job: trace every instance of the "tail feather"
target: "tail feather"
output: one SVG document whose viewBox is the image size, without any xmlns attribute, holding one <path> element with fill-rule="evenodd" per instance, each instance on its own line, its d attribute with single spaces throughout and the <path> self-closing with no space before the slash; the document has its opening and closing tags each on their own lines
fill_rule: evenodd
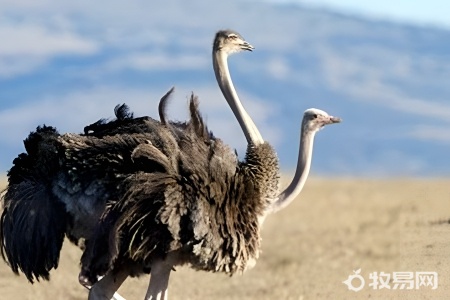
<svg viewBox="0 0 450 300">
<path fill-rule="evenodd" d="M 168 102 L 170 99 L 170 97 L 173 92 L 175 88 L 173 86 L 160 100 L 160 102 L 158 106 L 158 110 L 160 118 L 160 122 L 165 125 L 169 124 L 166 118 L 166 111 L 168 103 Z"/>
<path fill-rule="evenodd" d="M 25 181 L 20 184 L 10 187 L 4 197 L 6 205 L 1 217 L 1 246 L 0 248 L 3 259 L 8 262 L 13 272 L 17 274 L 22 271 L 31 283 L 40 278 L 48 280 L 50 270 L 58 267 L 59 255 L 63 242 L 65 230 L 65 210 L 63 204 L 49 198 L 47 191 L 35 183 L 30 181 Z"/>
<path fill-rule="evenodd" d="M 209 132 L 207 127 L 205 123 L 199 110 L 199 102 L 198 97 L 193 94 L 192 93 L 189 104 L 190 119 L 188 128 L 189 128 L 196 134 L 198 138 L 200 138 L 204 140 L 204 142 L 209 142 L 211 138 L 213 138 L 212 134 Z"/>
<path fill-rule="evenodd" d="M 4 207 L 0 221 L 0 251 L 3 258 L 10 266 L 17 275 L 21 270 L 31 283 L 42 278 L 48 281 L 50 269 L 58 267 L 59 255 L 63 242 L 66 226 L 66 213 L 64 205 L 55 198 L 51 191 L 51 180 L 57 169 L 58 161 L 56 143 L 57 131 L 51 127 L 44 126 L 37 128 L 36 132 L 32 132 L 24 142 L 27 153 L 20 154 L 14 161 L 14 166 L 8 171 L 9 185 L 2 199 Z"/>
</svg>

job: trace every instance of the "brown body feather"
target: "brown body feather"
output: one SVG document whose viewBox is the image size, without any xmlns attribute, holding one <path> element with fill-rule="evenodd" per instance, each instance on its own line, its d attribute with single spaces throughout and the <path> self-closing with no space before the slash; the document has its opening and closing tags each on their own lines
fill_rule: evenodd
<svg viewBox="0 0 450 300">
<path fill-rule="evenodd" d="M 177 169 L 167 163 L 164 171 L 155 173 L 141 172 L 128 177 L 125 181 L 123 197 L 107 209 L 83 255 L 81 276 L 91 284 L 95 282 L 97 277 L 106 273 L 111 269 L 118 270 L 124 265 L 137 266 L 136 273 L 146 272 L 154 259 L 163 259 L 170 254 L 176 254 L 176 265 L 188 263 L 195 269 L 232 274 L 243 271 L 258 258 L 260 246 L 260 224 L 259 219 L 278 193 L 278 160 L 275 153 L 269 144 L 248 147 L 245 162 L 237 162 L 235 155 L 220 139 L 216 139 L 208 131 L 198 111 L 198 102 L 193 98 L 190 105 L 191 117 L 178 141 Z M 160 160 L 168 161 L 169 157 Z"/>
</svg>

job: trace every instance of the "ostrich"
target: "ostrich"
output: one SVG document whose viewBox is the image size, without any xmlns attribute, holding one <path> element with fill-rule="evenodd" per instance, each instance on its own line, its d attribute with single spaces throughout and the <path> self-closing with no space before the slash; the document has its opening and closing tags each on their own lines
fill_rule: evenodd
<svg viewBox="0 0 450 300">
<path fill-rule="evenodd" d="M 179 152 L 176 140 L 183 135 L 184 125 L 167 122 L 164 115 L 165 105 L 160 105 L 161 123 L 147 117 L 133 118 L 124 105 L 116 107 L 117 122 L 106 123 L 102 120 L 85 128 L 85 135 L 59 134 L 55 128 L 41 125 L 24 140 L 26 152 L 17 157 L 8 173 L 9 185 L 2 199 L 4 207 L 0 222 L 0 250 L 3 258 L 10 266 L 14 273 L 22 272 L 31 283 L 41 279 L 48 280 L 50 270 L 58 266 L 60 249 L 65 235 L 73 242 L 81 247 L 91 235 L 95 224 L 105 208 L 107 201 L 118 197 L 118 187 L 127 175 L 138 172 L 157 172 L 162 165 L 157 162 L 152 163 L 148 158 L 148 151 L 160 152 L 165 157 L 171 157 L 170 151 Z M 225 51 L 226 55 L 245 50 L 252 50 L 252 46 L 238 35 L 233 33 L 231 38 L 223 42 L 221 51 Z M 208 142 L 214 141 L 217 152 L 213 157 L 229 159 L 232 164 L 236 164 L 236 157 L 227 146 L 215 141 L 213 137 L 208 137 Z M 86 156 L 94 157 L 90 160 L 76 155 L 70 156 L 71 147 L 84 143 Z M 126 146 L 136 148 L 134 152 L 126 156 L 122 155 Z M 232 87 L 228 86 L 220 89 L 233 93 Z M 191 115 L 197 118 L 196 112 L 191 110 Z M 162 99 L 161 104 L 166 103 L 165 98 L 172 90 Z M 108 168 L 100 168 L 101 164 L 108 165 Z M 197 109 L 193 104 L 192 109 Z"/>
<path fill-rule="evenodd" d="M 127 177 L 124 196 L 109 207 L 102 216 L 81 260 L 80 282 L 84 284 L 94 284 L 102 288 L 106 299 L 116 290 L 128 275 L 137 275 L 150 271 L 151 277 L 145 299 L 167 299 L 170 273 L 175 266 L 189 264 L 193 269 L 216 272 L 222 272 L 232 275 L 252 267 L 259 255 L 260 241 L 260 229 L 267 215 L 286 207 L 302 190 L 310 169 L 315 133 L 326 125 L 342 121 L 318 109 L 309 109 L 304 112 L 300 133 L 300 144 L 296 172 L 293 180 L 283 192 L 278 191 L 279 180 L 278 159 L 271 145 L 263 140 L 256 127 L 235 94 L 222 90 L 247 139 L 248 145 L 245 159 L 237 164 L 232 174 L 227 165 L 211 159 L 215 142 L 207 140 L 211 147 L 205 147 L 205 137 L 195 124 L 177 141 L 181 150 L 177 169 L 165 162 L 167 158 L 159 157 L 163 169 L 158 173 L 140 173 Z M 215 68 L 215 74 L 222 87 L 232 87 L 228 74 Z M 213 61 L 219 63 L 224 60 L 213 49 Z M 107 274 L 104 278 L 96 283 L 98 277 Z M 220 49 L 216 43 L 214 49 Z M 199 119 L 200 128 L 203 122 Z"/>
<path fill-rule="evenodd" d="M 127 178 L 127 191 L 120 200 L 107 209 L 99 224 L 95 234 L 89 242 L 82 258 L 82 270 L 79 277 L 85 283 L 95 283 L 97 277 L 109 272 L 109 278 L 115 278 L 113 288 L 118 288 L 126 276 L 139 274 L 150 269 L 151 277 L 146 299 L 167 299 L 168 282 L 171 269 L 179 265 L 188 264 L 194 269 L 232 274 L 244 271 L 253 265 L 258 257 L 260 242 L 259 231 L 266 216 L 288 205 L 300 192 L 306 180 L 310 167 L 314 135 L 323 126 L 339 122 L 340 119 L 333 117 L 318 109 L 307 109 L 304 114 L 302 125 L 299 158 L 295 177 L 288 188 L 276 197 L 270 198 L 263 197 L 277 191 L 271 187 L 266 188 L 269 183 L 273 184 L 277 173 L 272 173 L 272 178 L 263 178 L 276 162 L 276 156 L 270 157 L 271 148 L 258 146 L 249 147 L 245 161 L 239 164 L 234 174 L 225 176 L 217 165 L 198 165 L 193 165 L 192 156 L 180 156 L 181 165 L 179 170 L 175 170 L 166 164 L 162 173 L 140 173 Z M 207 164 L 209 149 L 200 150 L 184 148 L 183 153 L 196 153 L 195 164 L 199 163 L 200 153 Z M 190 137 L 180 143 L 186 146 L 193 145 L 196 140 Z"/>
</svg>

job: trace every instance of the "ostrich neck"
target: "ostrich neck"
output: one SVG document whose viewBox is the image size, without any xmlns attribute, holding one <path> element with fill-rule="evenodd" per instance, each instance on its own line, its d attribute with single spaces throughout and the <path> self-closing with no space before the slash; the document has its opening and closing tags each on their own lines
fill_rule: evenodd
<svg viewBox="0 0 450 300">
<path fill-rule="evenodd" d="M 271 205 L 269 213 L 273 213 L 279 211 L 287 206 L 296 198 L 303 188 L 307 178 L 309 174 L 311 164 L 315 132 L 309 131 L 306 132 L 302 129 L 300 141 L 300 146 L 296 171 L 294 177 L 292 181 L 284 191 L 279 195 L 278 200 Z"/>
<path fill-rule="evenodd" d="M 238 121 L 242 129 L 249 144 L 259 145 L 265 142 L 264 141 L 256 126 L 253 121 L 245 110 L 240 101 L 233 84 L 230 75 L 227 60 L 227 55 L 219 50 L 217 51 L 213 51 L 213 65 L 216 78 L 220 88 L 229 105 Z"/>
</svg>

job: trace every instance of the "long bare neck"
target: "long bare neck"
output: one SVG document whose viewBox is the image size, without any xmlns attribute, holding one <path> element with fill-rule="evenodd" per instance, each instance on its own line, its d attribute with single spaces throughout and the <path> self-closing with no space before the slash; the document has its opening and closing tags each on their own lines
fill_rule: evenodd
<svg viewBox="0 0 450 300">
<path fill-rule="evenodd" d="M 229 71 L 227 59 L 227 54 L 220 50 L 213 50 L 213 65 L 216 78 L 220 88 L 229 105 L 238 121 L 244 133 L 248 143 L 249 144 L 259 145 L 265 142 L 264 141 L 259 131 L 253 121 L 245 110 L 240 101 L 233 84 L 231 78 Z"/>
<path fill-rule="evenodd" d="M 306 131 L 302 129 L 300 141 L 299 152 L 296 171 L 294 177 L 292 181 L 284 191 L 279 195 L 278 200 L 273 203 L 267 213 L 273 213 L 278 211 L 284 208 L 292 202 L 296 198 L 303 188 L 307 178 L 309 174 L 311 164 L 315 132 L 311 131 Z"/>
</svg>

